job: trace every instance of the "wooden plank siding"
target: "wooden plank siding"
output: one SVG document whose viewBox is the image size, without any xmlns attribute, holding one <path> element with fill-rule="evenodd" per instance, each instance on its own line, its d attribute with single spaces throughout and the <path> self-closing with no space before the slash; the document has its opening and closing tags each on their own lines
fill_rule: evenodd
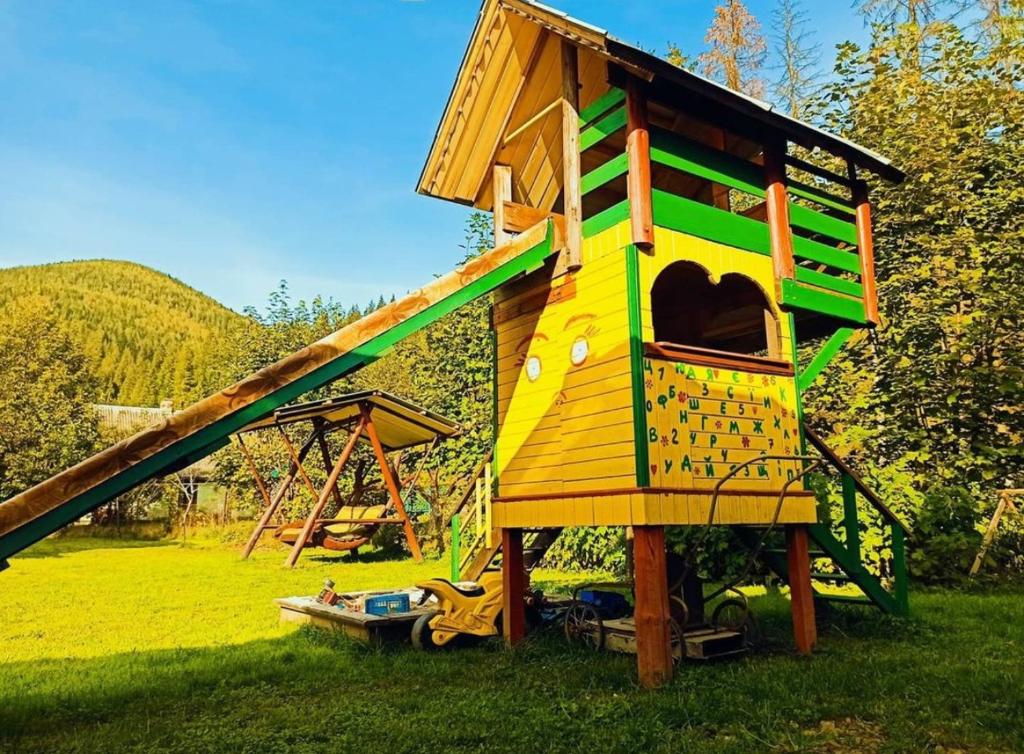
<svg viewBox="0 0 1024 754">
<path fill-rule="evenodd" d="M 632 380 L 628 352 L 628 323 L 624 248 L 629 239 L 629 222 L 585 240 L 581 249 L 584 265 L 578 272 L 553 278 L 548 268 L 496 292 L 494 308 L 497 334 L 496 404 L 498 417 L 497 472 L 499 490 L 519 495 L 635 486 L 631 401 Z M 579 338 L 586 338 L 588 353 L 582 364 L 572 365 L 570 354 L 573 345 Z M 529 359 L 540 361 L 540 376 L 532 382 L 525 371 Z M 560 296 L 556 291 L 571 287 L 571 292 Z"/>
</svg>

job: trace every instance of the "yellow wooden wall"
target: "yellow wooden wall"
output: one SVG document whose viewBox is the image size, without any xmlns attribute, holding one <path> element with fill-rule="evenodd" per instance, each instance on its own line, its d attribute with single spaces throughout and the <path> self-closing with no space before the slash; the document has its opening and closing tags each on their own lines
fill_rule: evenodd
<svg viewBox="0 0 1024 754">
<path fill-rule="evenodd" d="M 497 416 L 496 469 L 500 496 L 532 495 L 635 487 L 635 476 L 626 283 L 625 246 L 630 242 L 628 221 L 583 241 L 583 266 L 579 272 L 552 279 L 550 270 L 544 270 L 502 288 L 495 294 L 494 313 L 497 338 Z M 586 338 L 588 354 L 582 365 L 573 365 L 569 356 L 574 343 Z M 540 361 L 540 375 L 531 382 L 526 367 L 532 358 Z"/>
</svg>

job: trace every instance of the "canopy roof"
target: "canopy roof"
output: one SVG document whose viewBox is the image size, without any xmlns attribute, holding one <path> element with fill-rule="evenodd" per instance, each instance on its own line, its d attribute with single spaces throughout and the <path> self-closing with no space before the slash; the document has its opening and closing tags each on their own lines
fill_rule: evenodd
<svg viewBox="0 0 1024 754">
<path fill-rule="evenodd" d="M 428 443 L 437 438 L 452 437 L 460 432 L 459 425 L 444 417 L 384 391 L 361 391 L 305 403 L 282 407 L 266 418 L 251 423 L 240 429 L 241 433 L 309 421 L 321 421 L 329 425 L 329 431 L 353 429 L 364 406 L 370 409 L 373 423 L 383 446 L 389 451 L 398 450 Z"/>
<path fill-rule="evenodd" d="M 417 186 L 417 192 L 491 210 L 490 167 L 496 163 L 513 166 L 516 200 L 541 209 L 552 207 L 561 187 L 560 114 L 554 107 L 516 139 L 507 138 L 561 96 L 560 44 L 564 38 L 579 47 L 580 108 L 584 108 L 609 90 L 609 63 L 648 82 L 651 88 L 686 102 L 696 116 L 706 111 L 749 133 L 782 137 L 809 149 L 819 148 L 840 156 L 888 180 L 899 182 L 904 176 L 884 156 L 772 109 L 770 104 L 735 91 L 617 39 L 604 30 L 531 0 L 485 0 Z"/>
</svg>

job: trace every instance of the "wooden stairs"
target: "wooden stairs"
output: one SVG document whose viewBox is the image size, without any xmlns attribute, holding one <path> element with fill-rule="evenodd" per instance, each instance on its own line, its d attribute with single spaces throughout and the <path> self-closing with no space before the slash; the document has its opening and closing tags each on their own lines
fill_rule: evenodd
<svg viewBox="0 0 1024 754">
<path fill-rule="evenodd" d="M 491 459 L 489 454 L 481 463 L 472 476 L 465 492 L 450 518 L 453 551 L 451 581 L 475 581 L 501 556 L 501 534 L 491 525 Z M 561 533 L 562 528 L 542 528 L 538 529 L 524 529 L 523 552 L 524 562 L 527 572 L 533 571 Z"/>
<path fill-rule="evenodd" d="M 886 613 L 901 616 L 908 614 L 908 578 L 906 564 L 905 546 L 908 529 L 848 465 L 843 461 L 811 430 L 805 426 L 805 438 L 840 476 L 843 502 L 843 519 L 836 523 L 843 533 L 839 537 L 830 524 L 818 523 L 809 526 L 809 534 L 817 549 L 810 551 L 815 567 L 811 575 L 816 599 L 828 602 L 872 606 Z M 860 527 L 863 515 L 872 511 L 887 532 L 886 546 L 890 553 L 883 560 L 885 574 L 873 572 L 866 564 L 860 538 Z M 788 569 L 785 549 L 781 543 L 781 531 L 772 535 L 759 555 L 765 564 L 782 579 L 788 581 Z M 736 527 L 740 539 L 751 548 L 756 547 L 764 531 L 756 527 Z"/>
</svg>

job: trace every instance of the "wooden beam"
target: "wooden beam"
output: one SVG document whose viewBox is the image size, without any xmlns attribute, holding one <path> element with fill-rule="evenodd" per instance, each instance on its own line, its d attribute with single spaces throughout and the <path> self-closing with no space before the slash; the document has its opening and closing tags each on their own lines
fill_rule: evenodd
<svg viewBox="0 0 1024 754">
<path fill-rule="evenodd" d="M 764 165 L 766 189 L 766 210 L 768 222 L 776 290 L 776 301 L 782 304 L 782 280 L 794 278 L 793 244 L 788 209 L 788 200 L 786 188 L 785 144 L 773 144 L 765 146 L 764 157 Z"/>
<path fill-rule="evenodd" d="M 294 567 L 303 549 L 309 540 L 318 519 L 320 519 L 323 511 L 331 494 L 331 489 L 335 486 L 342 471 L 352 453 L 359 438 L 364 428 L 365 422 L 361 419 L 350 435 L 337 461 L 332 469 L 322 490 L 314 506 L 306 520 L 300 535 L 296 540 L 285 562 L 288 567 Z"/>
<path fill-rule="evenodd" d="M 494 165 L 493 170 L 493 213 L 494 235 L 494 246 L 497 247 L 511 240 L 511 235 L 506 231 L 505 206 L 512 200 L 512 170 L 510 166 L 504 165 Z"/>
<path fill-rule="evenodd" d="M 332 467 L 332 461 L 330 456 L 330 452 L 323 430 L 323 420 L 318 418 L 314 422 L 314 427 L 319 430 L 317 433 L 317 442 L 319 446 L 324 467 L 325 473 L 329 474 Z M 341 494 L 336 483 L 332 488 L 332 492 L 336 505 L 340 507 L 344 504 Z"/>
<path fill-rule="evenodd" d="M 871 214 L 867 183 L 856 179 L 856 169 L 851 161 L 848 166 L 853 183 L 852 194 L 855 211 L 855 219 L 858 253 L 860 264 L 860 273 L 865 315 L 865 319 L 872 326 L 877 326 L 880 322 L 876 287 Z"/>
<path fill-rule="evenodd" d="M 807 525 L 787 525 L 786 530 L 787 562 L 795 646 L 799 654 L 810 654 L 816 645 L 817 638 L 810 569 L 809 540 Z"/>
<path fill-rule="evenodd" d="M 661 686 L 672 678 L 673 666 L 669 624 L 670 619 L 666 564 L 664 526 L 634 526 L 634 544 L 635 614 L 638 672 L 641 685 L 650 688 Z"/>
<path fill-rule="evenodd" d="M 511 648 L 521 642 L 525 637 L 526 630 L 525 615 L 525 601 L 526 577 L 523 553 L 522 530 L 502 528 L 502 541 L 503 633 L 506 645 Z"/>
<path fill-rule="evenodd" d="M 562 101 L 560 98 L 554 100 L 532 116 L 526 121 L 507 135 L 502 142 L 502 147 L 504 148 L 515 139 L 543 120 L 549 114 L 553 111 L 561 107 Z"/>
<path fill-rule="evenodd" d="M 640 88 L 640 83 L 634 78 L 630 78 L 626 93 L 627 127 L 626 135 L 628 160 L 627 189 L 630 206 L 632 240 L 639 248 L 650 249 L 654 243 L 654 233 L 651 186 L 650 141 L 649 135 L 646 96 Z"/>
<path fill-rule="evenodd" d="M 423 557 L 411 522 L 405 509 L 399 488 L 371 417 L 371 409 L 365 406 L 361 408 L 362 418 L 366 433 L 372 446 L 391 500 L 396 509 L 398 516 L 402 520 L 403 528 L 410 551 L 414 559 L 418 562 L 422 561 Z"/>
<path fill-rule="evenodd" d="M 248 558 L 256 545 L 263 531 L 272 528 L 269 524 L 285 495 L 290 488 L 297 474 L 298 469 L 293 460 L 285 477 L 264 510 L 243 551 L 242 559 Z M 315 441 L 315 435 L 311 435 L 298 452 L 298 456 L 300 463 L 312 447 Z M 255 467 L 251 464 L 250 468 L 255 471 Z"/>
<path fill-rule="evenodd" d="M 562 147 L 563 169 L 563 211 L 566 221 L 566 234 L 564 255 L 565 269 L 572 272 L 582 266 L 581 250 L 582 240 L 582 207 L 579 132 L 579 90 L 578 55 L 576 46 L 564 38 L 561 43 L 562 97 Z"/>
<path fill-rule="evenodd" d="M 564 215 L 548 212 L 510 201 L 504 203 L 504 230 L 509 233 L 521 233 L 533 227 L 547 218 L 551 218 L 559 232 L 564 238 L 565 219 Z"/>
</svg>

